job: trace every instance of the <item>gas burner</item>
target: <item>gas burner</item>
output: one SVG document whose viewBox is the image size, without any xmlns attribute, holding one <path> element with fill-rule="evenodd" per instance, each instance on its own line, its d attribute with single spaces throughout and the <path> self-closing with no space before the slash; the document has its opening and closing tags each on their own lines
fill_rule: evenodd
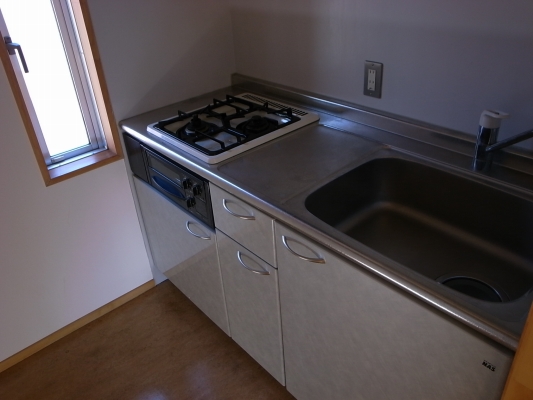
<svg viewBox="0 0 533 400">
<path fill-rule="evenodd" d="M 246 134 L 264 134 L 270 132 L 274 130 L 278 127 L 278 122 L 274 120 L 264 117 L 260 115 L 253 115 L 251 118 L 237 125 L 237 129 L 242 132 Z"/>
<path fill-rule="evenodd" d="M 280 136 L 291 131 L 318 120 L 318 115 L 305 112 L 274 101 L 248 93 L 237 96 L 227 95 L 225 100 L 214 99 L 211 103 L 202 108 L 188 112 L 179 111 L 177 116 L 151 124 L 147 128 L 149 132 L 177 147 L 211 164 L 216 163 Z"/>
<path fill-rule="evenodd" d="M 199 118 L 198 115 L 194 115 L 189 123 L 185 126 L 184 131 L 185 135 L 193 136 L 199 133 L 208 133 L 211 128 L 210 124 L 207 123 Z"/>
</svg>

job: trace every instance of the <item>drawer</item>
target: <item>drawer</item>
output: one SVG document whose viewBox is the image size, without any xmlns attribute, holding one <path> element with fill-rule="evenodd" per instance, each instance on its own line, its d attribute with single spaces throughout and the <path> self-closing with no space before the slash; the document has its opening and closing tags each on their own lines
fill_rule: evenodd
<svg viewBox="0 0 533 400">
<path fill-rule="evenodd" d="M 275 266 L 274 248 L 273 219 L 267 215 L 243 201 L 212 184 L 210 186 L 215 225 L 218 229 L 270 264 Z"/>
</svg>

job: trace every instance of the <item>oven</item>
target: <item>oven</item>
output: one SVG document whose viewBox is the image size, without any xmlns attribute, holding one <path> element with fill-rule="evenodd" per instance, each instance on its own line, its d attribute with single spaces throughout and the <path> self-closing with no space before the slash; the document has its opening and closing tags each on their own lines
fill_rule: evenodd
<svg viewBox="0 0 533 400">
<path fill-rule="evenodd" d="M 177 148 L 208 164 L 216 164 L 319 120 L 319 115 L 280 102 L 250 93 L 243 93 L 236 95 L 227 95 L 221 99 L 214 99 L 203 106 L 192 110 L 178 111 L 176 115 L 148 124 L 146 129 L 147 135 L 152 135 L 163 141 L 168 149 Z M 125 133 L 124 140 L 132 172 L 177 205 L 214 230 L 214 223 L 208 181 L 142 143 L 142 136 L 138 139 Z"/>
<path fill-rule="evenodd" d="M 214 230 L 214 221 L 211 203 L 208 181 L 193 172 L 144 145 L 128 134 L 124 134 L 124 142 L 132 173 L 172 201 L 176 205 L 196 218 Z"/>
</svg>

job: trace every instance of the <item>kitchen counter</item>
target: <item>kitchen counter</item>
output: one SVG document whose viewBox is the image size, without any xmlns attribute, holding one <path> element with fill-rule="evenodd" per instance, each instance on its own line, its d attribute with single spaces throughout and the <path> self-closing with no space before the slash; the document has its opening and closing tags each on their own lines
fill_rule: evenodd
<svg viewBox="0 0 533 400">
<path fill-rule="evenodd" d="M 262 82 L 235 75 L 233 86 L 140 115 L 121 122 L 123 130 L 169 158 L 177 162 L 291 227 L 346 258 L 353 261 L 394 285 L 509 348 L 515 350 L 532 300 L 533 293 L 511 303 L 486 303 L 452 291 L 395 262 L 333 229 L 306 210 L 304 200 L 311 193 L 333 178 L 339 176 L 379 154 L 385 154 L 393 149 L 407 158 L 414 157 L 469 174 L 474 145 L 470 138 L 460 133 L 423 125 L 382 115 L 284 88 L 269 86 Z M 227 94 L 239 94 L 246 91 L 258 94 L 319 113 L 320 121 L 218 164 L 210 165 L 172 146 L 147 132 L 146 125 L 176 115 L 178 110 L 192 110 L 200 107 L 213 98 L 222 98 Z M 495 178 L 510 191 L 533 201 L 533 180 L 532 161 L 529 154 L 503 152 L 494 159 L 497 166 L 490 173 L 476 176 L 472 175 L 472 179 Z"/>
</svg>

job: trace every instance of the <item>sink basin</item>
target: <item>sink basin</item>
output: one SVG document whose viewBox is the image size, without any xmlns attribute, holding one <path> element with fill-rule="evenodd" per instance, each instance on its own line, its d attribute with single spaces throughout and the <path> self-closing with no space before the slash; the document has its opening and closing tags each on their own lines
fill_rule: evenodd
<svg viewBox="0 0 533 400">
<path fill-rule="evenodd" d="M 507 302 L 515 300 L 530 292 L 533 286 L 533 202 L 466 176 L 420 162 L 394 157 L 373 159 L 340 176 L 312 193 L 304 200 L 307 210 L 325 223 L 390 259 L 424 276 L 471 297 L 490 302 Z"/>
</svg>

